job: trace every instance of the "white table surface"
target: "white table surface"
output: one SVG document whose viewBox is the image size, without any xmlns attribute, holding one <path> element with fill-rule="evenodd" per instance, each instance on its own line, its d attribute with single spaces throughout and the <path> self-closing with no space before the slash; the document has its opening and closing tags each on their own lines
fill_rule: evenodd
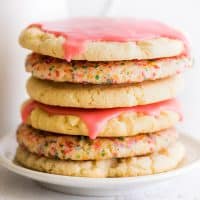
<svg viewBox="0 0 200 200">
<path fill-rule="evenodd" d="M 11 172 L 1 167 L 0 168 L 0 200 L 36 200 L 34 199 L 41 200 L 52 200 L 50 199 L 59 200 L 91 200 L 89 199 L 96 200 L 115 200 L 113 199 L 120 200 L 147 200 L 145 199 L 152 200 L 200 200 L 200 169 L 195 170 L 189 174 L 177 178 L 169 181 L 142 188 L 139 190 L 135 191 L 130 195 L 118 197 L 109 197 L 105 198 L 101 197 L 87 197 L 73 196 L 55 192 L 46 189 L 40 186 L 32 180 L 22 177 Z"/>
</svg>

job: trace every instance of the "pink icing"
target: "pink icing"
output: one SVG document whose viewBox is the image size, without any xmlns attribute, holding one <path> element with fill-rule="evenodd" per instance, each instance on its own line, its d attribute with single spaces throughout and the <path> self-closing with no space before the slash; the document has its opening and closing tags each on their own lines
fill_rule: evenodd
<svg viewBox="0 0 200 200">
<path fill-rule="evenodd" d="M 80 117 L 84 122 L 86 125 L 88 130 L 89 136 L 91 139 L 95 139 L 108 121 L 109 120 L 113 118 L 118 116 L 123 113 L 133 112 L 142 113 L 148 115 L 158 116 L 159 115 L 161 111 L 168 110 L 174 111 L 180 115 L 180 119 L 182 119 L 181 109 L 180 106 L 179 102 L 175 99 L 171 99 L 171 100 L 164 101 L 152 104 L 138 106 L 130 107 L 119 108 L 101 109 L 93 109 L 71 108 L 67 107 L 51 106 L 47 105 L 34 101 L 30 101 L 23 107 L 22 112 L 22 119 L 25 123 L 32 110 L 36 107 L 38 107 L 52 115 L 72 115 Z"/>
<path fill-rule="evenodd" d="M 185 37 L 181 32 L 166 25 L 157 21 L 151 20 L 146 20 L 130 18 L 73 18 L 69 19 L 51 22 L 34 23 L 29 26 L 33 26 L 38 27 L 45 32 L 54 34 L 56 37 L 62 36 L 66 39 L 63 46 L 64 52 L 64 56 L 67 61 L 69 61 L 75 56 L 81 54 L 84 50 L 84 46 L 86 42 L 91 41 L 102 41 L 123 42 L 127 42 L 131 41 L 134 42 L 162 37 L 180 40 L 184 43 L 185 47 L 183 54 L 189 55 L 189 46 L 187 41 Z"/>
</svg>

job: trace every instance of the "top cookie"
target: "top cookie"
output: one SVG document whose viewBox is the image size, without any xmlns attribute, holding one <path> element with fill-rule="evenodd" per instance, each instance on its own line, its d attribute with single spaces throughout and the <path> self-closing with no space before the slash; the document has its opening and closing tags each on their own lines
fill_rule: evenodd
<svg viewBox="0 0 200 200">
<path fill-rule="evenodd" d="M 142 20 L 126 18 L 122 19 L 106 18 L 75 18 L 61 21 L 32 24 L 23 31 L 20 36 L 19 41 L 22 46 L 33 51 L 41 54 L 64 59 L 68 61 L 73 60 L 104 61 L 126 60 L 139 59 L 151 59 L 176 56 L 182 54 L 188 54 L 188 48 L 186 39 L 180 32 L 164 24 L 151 20 Z"/>
</svg>

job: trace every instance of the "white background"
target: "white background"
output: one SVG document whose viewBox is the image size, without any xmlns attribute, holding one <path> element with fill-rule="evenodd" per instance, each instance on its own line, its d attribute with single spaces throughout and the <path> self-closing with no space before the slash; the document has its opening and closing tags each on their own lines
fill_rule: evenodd
<svg viewBox="0 0 200 200">
<path fill-rule="evenodd" d="M 21 48 L 18 44 L 18 37 L 21 30 L 31 22 L 45 20 L 67 17 L 68 16 L 91 15 L 98 15 L 105 14 L 104 9 L 109 5 L 110 1 L 102 0 L 72 0 L 68 1 L 62 0 L 0 0 L 0 136 L 12 130 L 14 134 L 17 125 L 20 121 L 19 109 L 21 104 L 26 97 L 25 86 L 25 81 L 29 75 L 24 72 L 24 59 L 28 51 Z M 195 64 L 193 69 L 187 71 L 185 76 L 186 80 L 186 87 L 184 92 L 180 97 L 183 103 L 185 114 L 185 119 L 183 125 L 184 130 L 190 134 L 195 135 L 200 138 L 199 130 L 200 92 L 200 71 L 199 67 L 200 41 L 200 0 L 122 0 L 113 0 L 114 4 L 112 8 L 108 10 L 108 15 L 113 16 L 130 16 L 146 18 L 152 18 L 160 20 L 184 30 L 187 34 L 192 45 L 193 53 L 195 60 Z M 77 197 L 69 197 L 59 194 L 47 191 L 37 186 L 29 180 L 10 173 L 4 169 L 0 168 L 0 200 L 15 199 L 51 199 L 78 199 Z M 158 186 L 153 189 L 146 189 L 138 191 L 131 198 L 135 197 L 142 200 L 147 199 L 152 200 L 159 199 L 200 199 L 199 188 L 196 186 L 200 184 L 200 174 L 196 171 L 190 176 L 184 177 L 172 183 Z M 118 199 L 129 199 L 129 197 L 124 198 L 115 198 Z M 79 197 L 79 199 L 88 199 L 84 198 Z"/>
</svg>

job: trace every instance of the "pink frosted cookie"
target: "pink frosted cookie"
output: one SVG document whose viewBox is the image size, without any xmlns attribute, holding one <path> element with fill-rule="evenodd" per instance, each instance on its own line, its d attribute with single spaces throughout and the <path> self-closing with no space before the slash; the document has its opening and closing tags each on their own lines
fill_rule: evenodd
<svg viewBox="0 0 200 200">
<path fill-rule="evenodd" d="M 97 137 L 108 137 L 131 136 L 143 133 L 147 133 L 159 131 L 164 129 L 169 128 L 176 124 L 182 117 L 181 108 L 178 101 L 174 99 L 166 101 L 142 106 L 127 107 L 125 108 L 99 109 L 85 109 L 71 108 L 55 106 L 50 106 L 31 100 L 24 103 L 21 113 L 23 122 L 30 125 L 35 128 L 40 130 L 44 130 L 52 132 L 56 134 L 79 135 L 83 135 L 88 136 L 92 139 L 95 139 Z"/>
<path fill-rule="evenodd" d="M 20 36 L 19 41 L 22 46 L 35 52 L 41 54 L 64 59 L 68 61 L 75 60 L 102 61 L 128 60 L 137 59 L 141 60 L 144 59 L 150 59 L 183 55 L 189 55 L 189 47 L 186 39 L 181 32 L 165 24 L 153 20 L 149 20 L 129 18 L 92 18 L 75 18 L 51 22 L 41 22 L 32 24 L 23 31 Z"/>
</svg>

